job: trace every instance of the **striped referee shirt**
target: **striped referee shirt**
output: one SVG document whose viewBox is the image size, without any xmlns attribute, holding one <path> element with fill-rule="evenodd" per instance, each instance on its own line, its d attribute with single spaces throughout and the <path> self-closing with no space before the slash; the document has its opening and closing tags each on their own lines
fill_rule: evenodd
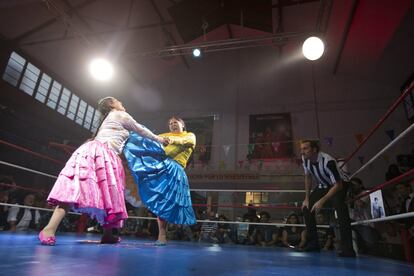
<svg viewBox="0 0 414 276">
<path fill-rule="evenodd" d="M 318 188 L 330 188 L 336 183 L 342 180 L 347 181 L 346 175 L 340 170 L 336 161 L 333 157 L 323 152 L 318 153 L 317 161 L 314 163 L 309 160 L 311 159 L 305 159 L 302 155 L 302 159 L 305 175 L 312 175 L 316 183 Z"/>
</svg>

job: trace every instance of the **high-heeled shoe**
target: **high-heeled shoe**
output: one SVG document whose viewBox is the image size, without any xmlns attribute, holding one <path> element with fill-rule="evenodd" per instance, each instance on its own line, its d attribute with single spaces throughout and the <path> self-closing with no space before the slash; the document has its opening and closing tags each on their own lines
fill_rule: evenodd
<svg viewBox="0 0 414 276">
<path fill-rule="evenodd" d="M 158 240 L 153 244 L 156 246 L 166 246 L 167 244 L 168 243 Z"/>
<path fill-rule="evenodd" d="M 43 230 L 39 233 L 38 237 L 40 241 L 41 244 L 43 245 L 54 246 L 56 244 L 56 240 L 55 236 L 47 237 L 44 236 Z"/>
</svg>

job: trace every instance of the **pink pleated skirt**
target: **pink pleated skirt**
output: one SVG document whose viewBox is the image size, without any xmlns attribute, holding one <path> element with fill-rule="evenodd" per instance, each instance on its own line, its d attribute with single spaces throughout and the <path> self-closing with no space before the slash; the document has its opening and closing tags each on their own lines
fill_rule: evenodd
<svg viewBox="0 0 414 276">
<path fill-rule="evenodd" d="M 125 182 L 124 170 L 121 159 L 115 152 L 107 147 L 107 145 L 97 141 L 89 141 L 78 148 L 72 155 L 59 175 L 47 199 L 51 205 L 65 204 L 69 206 L 75 211 L 88 214 L 90 217 L 94 218 L 104 227 L 121 228 L 124 220 L 128 217 L 126 209 L 124 196 Z"/>
</svg>

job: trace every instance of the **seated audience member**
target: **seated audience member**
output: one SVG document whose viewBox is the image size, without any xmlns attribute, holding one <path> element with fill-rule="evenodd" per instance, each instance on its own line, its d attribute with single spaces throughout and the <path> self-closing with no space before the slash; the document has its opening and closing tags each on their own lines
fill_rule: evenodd
<svg viewBox="0 0 414 276">
<path fill-rule="evenodd" d="M 256 242 L 256 244 L 263 246 L 275 246 L 279 240 L 278 233 L 278 229 L 276 226 L 268 225 L 257 225 L 255 229 L 255 233 L 254 234 Z M 270 218 L 270 214 L 264 211 L 259 214 L 260 216 L 260 222 L 263 223 L 269 223 Z"/>
<path fill-rule="evenodd" d="M 199 241 L 206 242 L 218 243 L 217 233 L 218 227 L 217 223 L 215 222 L 203 222 L 201 228 Z M 214 220 L 215 216 L 214 212 L 211 212 L 206 220 Z"/>
<path fill-rule="evenodd" d="M 320 248 L 325 251 L 333 250 L 334 248 L 333 243 L 334 245 L 334 232 L 332 228 L 331 227 L 327 228 L 324 228 L 318 227 L 317 230 L 318 237 Z M 326 222 L 324 214 L 320 212 L 316 216 L 316 221 L 317 225 L 326 225 Z"/>
<path fill-rule="evenodd" d="M 219 223 L 218 225 L 217 238 L 219 243 L 229 243 L 231 242 L 231 238 L 230 238 L 232 230 L 231 225 L 226 223 Z M 219 221 L 228 221 L 226 217 L 224 215 L 220 215 L 219 217 Z"/>
<path fill-rule="evenodd" d="M 399 168 L 396 164 L 393 164 L 389 165 L 389 166 L 385 176 L 386 180 L 388 181 L 392 179 L 401 175 L 402 174 Z"/>
<path fill-rule="evenodd" d="M 8 226 L 7 219 L 9 207 L 0 205 L 0 231 L 7 230 Z M 8 191 L 0 190 L 0 203 L 8 203 L 9 194 Z"/>
<path fill-rule="evenodd" d="M 294 248 L 302 249 L 305 247 L 306 243 L 306 230 L 301 227 L 295 226 L 286 226 L 283 228 L 282 235 L 282 241 L 283 245 L 287 247 Z M 297 214 L 296 213 L 292 213 L 288 216 L 286 224 L 299 224 L 299 218 Z"/>
<path fill-rule="evenodd" d="M 408 183 L 402 182 L 404 183 L 399 183 L 395 186 L 397 191 L 400 195 L 403 200 L 402 200 L 401 204 L 400 213 L 404 213 L 413 212 L 414 210 L 414 193 L 412 188 L 410 184 Z M 403 220 L 405 227 L 408 232 L 408 238 L 410 243 L 411 249 L 411 250 L 414 254 L 414 219 L 412 216 L 411 218 L 407 218 Z"/>
<path fill-rule="evenodd" d="M 16 206 L 10 208 L 7 220 L 10 226 L 10 231 L 23 231 L 31 229 L 32 230 L 36 230 L 39 223 L 40 215 L 38 210 L 23 208 Z M 33 206 L 36 197 L 32 194 L 27 194 L 24 198 L 23 204 L 26 206 Z"/>
<path fill-rule="evenodd" d="M 360 195 L 368 190 L 364 186 L 362 181 L 358 178 L 352 178 L 350 182 L 349 191 L 349 207 L 350 217 L 351 221 L 363 221 L 368 220 L 372 218 L 370 210 L 370 197 L 368 196 L 363 197 L 355 199 Z M 355 240 L 358 248 L 358 253 L 368 253 L 376 251 L 378 239 L 380 238 L 378 231 L 373 227 L 375 226 L 371 223 L 367 224 L 361 224 L 352 226 L 353 234 Z"/>
</svg>

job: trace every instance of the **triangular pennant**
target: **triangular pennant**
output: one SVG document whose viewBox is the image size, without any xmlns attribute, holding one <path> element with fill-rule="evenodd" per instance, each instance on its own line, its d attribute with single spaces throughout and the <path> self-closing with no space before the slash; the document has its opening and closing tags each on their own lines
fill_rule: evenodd
<svg viewBox="0 0 414 276">
<path fill-rule="evenodd" d="M 263 166 L 263 160 L 259 160 L 258 162 L 258 166 L 260 170 Z"/>
<path fill-rule="evenodd" d="M 275 152 L 278 152 L 279 150 L 280 142 L 272 142 L 272 146 Z"/>
<path fill-rule="evenodd" d="M 388 137 L 392 140 L 394 139 L 395 135 L 395 131 L 392 129 L 388 130 L 385 131 Z"/>
<path fill-rule="evenodd" d="M 249 144 L 248 147 L 248 153 L 249 155 L 253 153 L 254 148 L 254 144 Z"/>
<path fill-rule="evenodd" d="M 223 145 L 223 147 L 222 145 L 226 158 L 228 154 L 230 149 L 230 145 Z"/>
<path fill-rule="evenodd" d="M 326 144 L 330 146 L 334 145 L 333 144 L 333 137 L 325 137 L 324 139 Z"/>
</svg>

